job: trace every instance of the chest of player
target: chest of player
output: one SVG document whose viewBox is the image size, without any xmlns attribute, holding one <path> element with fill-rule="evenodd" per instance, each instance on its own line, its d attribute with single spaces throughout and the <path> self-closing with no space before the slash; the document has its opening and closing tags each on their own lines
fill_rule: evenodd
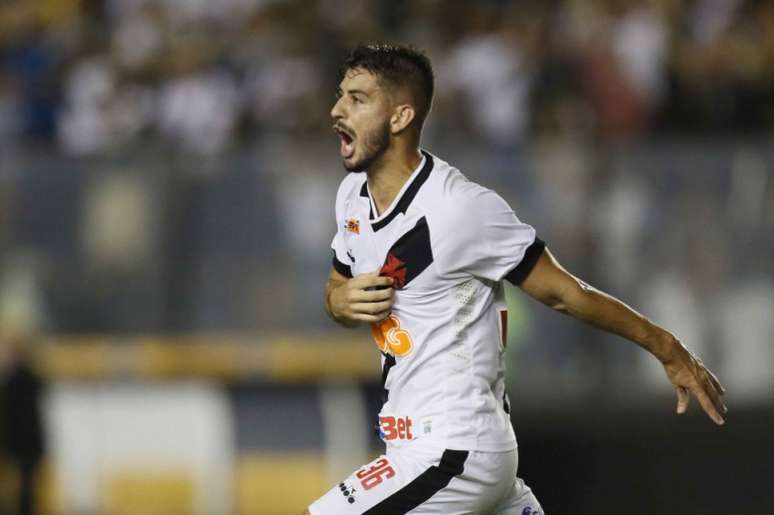
<svg viewBox="0 0 774 515">
<path fill-rule="evenodd" d="M 386 219 L 372 220 L 370 216 L 370 205 L 367 201 L 348 206 L 345 221 L 344 241 L 347 248 L 347 256 L 353 275 L 379 271 L 381 275 L 393 277 L 396 289 L 404 294 L 421 294 L 437 289 L 437 282 L 432 264 L 434 259 L 431 238 L 431 228 L 420 210 L 410 210 L 406 213 L 399 213 L 384 223 Z"/>
</svg>

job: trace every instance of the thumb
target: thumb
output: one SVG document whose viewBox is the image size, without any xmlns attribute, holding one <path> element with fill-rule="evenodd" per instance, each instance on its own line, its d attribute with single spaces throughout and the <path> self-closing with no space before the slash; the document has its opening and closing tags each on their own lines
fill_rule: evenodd
<svg viewBox="0 0 774 515">
<path fill-rule="evenodd" d="M 688 390 L 681 386 L 677 386 L 676 391 L 678 400 L 677 405 L 677 414 L 681 414 L 685 413 L 688 407 L 690 399 L 690 395 Z"/>
</svg>

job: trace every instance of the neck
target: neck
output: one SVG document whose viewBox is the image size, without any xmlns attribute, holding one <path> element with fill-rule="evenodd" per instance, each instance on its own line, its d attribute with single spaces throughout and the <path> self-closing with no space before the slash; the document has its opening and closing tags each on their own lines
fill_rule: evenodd
<svg viewBox="0 0 774 515">
<path fill-rule="evenodd" d="M 413 146 L 403 148 L 397 147 L 388 148 L 382 157 L 371 165 L 367 172 L 368 187 L 375 204 L 377 215 L 381 215 L 392 203 L 403 186 L 422 160 L 422 155 L 417 146 Z"/>
</svg>

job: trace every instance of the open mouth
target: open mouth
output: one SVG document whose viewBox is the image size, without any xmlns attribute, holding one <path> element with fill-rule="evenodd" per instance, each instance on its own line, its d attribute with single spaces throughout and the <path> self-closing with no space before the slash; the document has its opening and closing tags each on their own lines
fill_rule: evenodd
<svg viewBox="0 0 774 515">
<path fill-rule="evenodd" d="M 352 157 L 355 151 L 355 137 L 353 132 L 347 128 L 346 128 L 338 124 L 333 127 L 335 132 L 339 135 L 341 141 L 340 148 L 340 154 L 344 159 L 348 159 Z"/>
</svg>

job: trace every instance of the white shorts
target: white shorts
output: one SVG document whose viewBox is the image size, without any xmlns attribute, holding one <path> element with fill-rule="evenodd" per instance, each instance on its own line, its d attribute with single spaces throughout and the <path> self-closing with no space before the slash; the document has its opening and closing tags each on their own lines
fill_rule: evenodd
<svg viewBox="0 0 774 515">
<path fill-rule="evenodd" d="M 405 449 L 391 450 L 360 469 L 334 487 L 309 507 L 310 515 L 349 515 L 362 514 L 377 515 L 420 514 L 545 515 L 529 487 L 517 476 L 518 454 L 516 450 L 499 453 L 449 450 Z"/>
</svg>

